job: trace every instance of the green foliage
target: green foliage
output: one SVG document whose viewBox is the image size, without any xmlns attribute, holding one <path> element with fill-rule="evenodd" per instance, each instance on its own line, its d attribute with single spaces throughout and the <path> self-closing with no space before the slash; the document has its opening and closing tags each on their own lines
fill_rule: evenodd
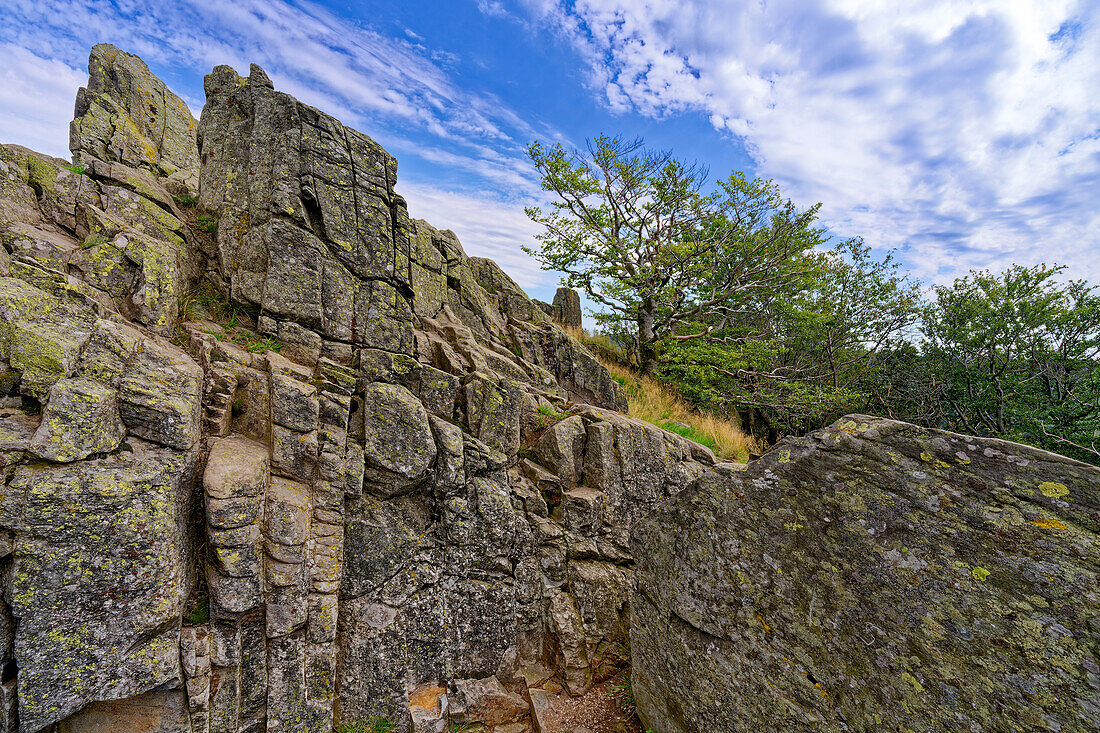
<svg viewBox="0 0 1100 733">
<path fill-rule="evenodd" d="M 900 274 L 891 256 L 875 261 L 860 239 L 836 242 L 830 251 L 803 254 L 798 288 L 783 288 L 742 316 L 726 320 L 724 327 L 707 332 L 705 324 L 685 323 L 674 338 L 664 340 L 658 348 L 660 377 L 697 408 L 721 414 L 738 413 L 753 431 L 772 440 L 784 434 L 807 432 L 867 403 L 869 385 L 889 355 L 907 344 L 906 338 L 918 315 L 920 302 L 917 287 Z"/>
<path fill-rule="evenodd" d="M 230 334 L 230 340 L 242 347 L 250 353 L 263 353 L 269 350 L 278 352 L 284 345 L 277 337 L 269 335 L 258 335 L 242 329 L 238 329 Z"/>
<path fill-rule="evenodd" d="M 708 435 L 696 428 L 690 425 L 676 421 L 667 420 L 663 421 L 658 421 L 657 425 L 662 428 L 705 446 L 716 453 L 720 452 L 717 443 Z"/>
<path fill-rule="evenodd" d="M 537 408 L 537 421 L 539 429 L 546 429 L 567 416 L 567 413 L 556 408 L 551 405 L 543 404 Z"/>
<path fill-rule="evenodd" d="M 621 710 L 629 714 L 635 714 L 637 710 L 629 670 L 624 670 L 609 688 L 609 693 Z"/>
<path fill-rule="evenodd" d="M 213 335 L 220 340 L 228 340 L 244 348 L 251 353 L 262 353 L 268 350 L 279 351 L 284 345 L 278 337 L 271 335 L 260 335 L 255 332 L 256 322 L 254 311 L 246 306 L 227 299 L 216 291 L 209 282 L 203 281 L 200 285 L 186 294 L 180 301 L 180 313 L 184 320 L 209 320 L 219 325 L 221 329 L 209 328 L 201 329 L 206 333 Z"/>
<path fill-rule="evenodd" d="M 334 733 L 392 733 L 396 728 L 395 724 L 390 720 L 380 717 L 372 717 L 366 721 L 344 722 L 334 728 Z"/>
<path fill-rule="evenodd" d="M 195 218 L 195 226 L 201 231 L 211 234 L 217 233 L 218 220 L 213 216 L 209 214 L 202 214 Z"/>
<path fill-rule="evenodd" d="M 177 195 L 172 197 L 179 206 L 187 208 L 192 208 L 196 206 L 198 201 L 195 197 L 187 195 Z M 216 231 L 216 222 L 214 230 Z M 198 217 L 201 219 L 204 217 Z"/>
<path fill-rule="evenodd" d="M 630 142 L 602 135 L 589 142 L 587 154 L 568 154 L 560 144 L 548 149 L 536 141 L 528 151 L 540 174 L 542 187 L 556 196 L 549 211 L 529 206 L 527 216 L 543 226 L 538 248 L 523 248 L 547 269 L 564 272 L 568 286 L 583 289 L 601 308 L 594 315 L 607 335 L 632 342 L 643 373 L 654 370 L 656 345 L 661 339 L 680 338 L 679 326 L 691 322 L 702 325 L 703 331 L 688 338 L 709 334 L 803 276 L 801 256 L 823 241 L 823 231 L 814 227 L 818 206 L 802 212 L 781 197 L 775 183 L 734 173 L 706 194 L 707 169 L 677 161 L 669 152 L 646 149 L 640 140 Z"/>
<path fill-rule="evenodd" d="M 1002 437 L 1051 449 L 1084 460 L 1100 463 L 1100 295 L 1084 281 L 1060 281 L 1064 267 L 1041 265 L 1030 267 L 1014 265 L 998 275 L 977 270 L 947 286 L 936 287 L 934 299 L 923 309 L 923 338 L 919 358 L 909 358 L 913 374 L 923 374 L 923 390 L 902 392 L 886 404 L 903 418 L 972 434 Z"/>
<path fill-rule="evenodd" d="M 96 246 L 104 244 L 108 241 L 104 236 L 98 233 L 91 233 L 80 244 L 81 249 L 89 249 Z"/>
<path fill-rule="evenodd" d="M 184 623 L 188 625 L 199 625 L 208 622 L 210 617 L 209 606 L 209 600 L 204 596 L 198 599 L 187 615 L 183 619 Z"/>
<path fill-rule="evenodd" d="M 80 164 L 65 164 L 61 166 L 71 172 L 78 175 L 86 175 L 86 169 L 84 165 Z"/>
</svg>

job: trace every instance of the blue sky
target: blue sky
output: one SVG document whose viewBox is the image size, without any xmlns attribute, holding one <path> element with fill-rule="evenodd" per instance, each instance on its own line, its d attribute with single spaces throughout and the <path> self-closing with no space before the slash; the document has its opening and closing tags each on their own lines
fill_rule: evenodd
<svg viewBox="0 0 1100 733">
<path fill-rule="evenodd" d="M 716 178 L 737 169 L 774 179 L 800 206 L 823 202 L 822 218 L 836 236 L 862 236 L 880 252 L 896 248 L 903 264 L 927 283 L 944 282 L 973 268 L 1001 268 L 1010 263 L 1062 262 L 1071 275 L 1100 282 L 1100 7 L 1094 1 L 936 0 L 873 3 L 868 0 L 448 0 L 318 3 L 272 0 L 181 0 L 172 3 L 135 0 L 4 0 L 0 13 L 0 139 L 68 158 L 67 125 L 91 44 L 104 41 L 138 54 L 200 114 L 203 74 L 223 62 L 246 74 L 249 61 L 263 65 L 276 85 L 374 137 L 399 159 L 399 186 L 414 216 L 456 231 L 468 253 L 494 257 L 532 294 L 546 298 L 557 282 L 518 249 L 536 232 L 521 208 L 542 198 L 524 147 L 535 138 L 577 146 L 599 131 L 644 137 L 649 144 L 707 164 Z"/>
</svg>

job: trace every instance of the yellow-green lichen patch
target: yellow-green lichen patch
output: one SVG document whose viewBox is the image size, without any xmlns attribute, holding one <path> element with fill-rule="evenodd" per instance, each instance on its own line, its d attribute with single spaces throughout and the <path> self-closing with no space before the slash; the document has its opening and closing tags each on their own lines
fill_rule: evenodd
<svg viewBox="0 0 1100 733">
<path fill-rule="evenodd" d="M 1069 496 L 1070 492 L 1066 485 L 1061 483 L 1049 481 L 1044 481 L 1039 484 L 1039 489 L 1043 495 L 1049 498 L 1061 499 Z"/>
</svg>

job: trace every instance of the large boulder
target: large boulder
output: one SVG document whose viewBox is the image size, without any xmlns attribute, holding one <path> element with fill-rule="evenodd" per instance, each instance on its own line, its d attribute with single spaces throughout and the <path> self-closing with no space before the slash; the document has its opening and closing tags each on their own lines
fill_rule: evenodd
<svg viewBox="0 0 1100 733">
<path fill-rule="evenodd" d="M 634 692 L 644 724 L 662 732 L 766 730 L 1093 730 L 1100 726 L 1100 593 L 1096 582 L 1100 564 L 1100 469 L 1031 447 L 926 429 L 857 414 L 806 437 L 787 440 L 743 471 L 713 471 L 675 499 L 664 514 L 636 525 L 634 551 L 639 568 L 631 631 Z"/>
<path fill-rule="evenodd" d="M 197 125 L 186 104 L 149 70 L 144 61 L 109 44 L 99 44 L 93 47 L 88 61 L 89 83 L 78 91 L 74 118 L 70 127 L 70 147 L 75 159 L 86 162 L 96 159 L 149 170 L 160 175 L 168 176 L 179 171 L 198 171 L 199 165 L 195 136 Z"/>
<path fill-rule="evenodd" d="M 19 730 L 37 731 L 98 700 L 114 700 L 180 684 L 178 626 L 189 589 L 194 547 L 188 524 L 191 520 L 195 456 L 132 439 L 126 450 L 108 457 L 56 466 L 39 462 L 18 466 L 0 496 L 0 525 L 13 532 L 10 586 L 4 590 L 15 618 L 14 657 L 18 660 Z"/>
</svg>

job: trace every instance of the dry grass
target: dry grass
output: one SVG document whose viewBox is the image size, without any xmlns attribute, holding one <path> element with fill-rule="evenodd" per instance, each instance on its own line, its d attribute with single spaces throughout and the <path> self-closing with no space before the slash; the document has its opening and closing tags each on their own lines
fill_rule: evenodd
<svg viewBox="0 0 1100 733">
<path fill-rule="evenodd" d="M 606 336 L 590 335 L 578 329 L 569 329 L 570 334 L 590 348 L 616 381 L 622 386 L 627 397 L 630 415 L 680 435 L 708 447 L 720 458 L 746 462 L 750 453 L 761 453 L 756 440 L 743 432 L 738 424 L 722 417 L 694 410 L 676 394 L 653 378 L 641 375 L 625 364 L 622 356 Z"/>
</svg>

